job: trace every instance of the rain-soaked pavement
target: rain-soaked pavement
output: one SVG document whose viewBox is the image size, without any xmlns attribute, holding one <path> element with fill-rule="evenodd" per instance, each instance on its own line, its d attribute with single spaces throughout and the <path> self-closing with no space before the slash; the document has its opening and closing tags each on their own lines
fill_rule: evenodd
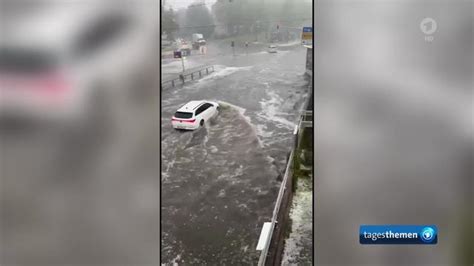
<svg viewBox="0 0 474 266">
<path fill-rule="evenodd" d="M 182 87 L 169 88 L 162 90 L 162 186 L 161 190 L 162 244 L 161 258 L 163 263 L 226 265 L 256 264 L 259 254 L 255 249 L 263 222 L 270 220 L 286 159 L 292 143 L 292 132 L 300 111 L 308 94 L 307 83 L 304 77 L 306 49 L 297 44 L 281 46 L 276 54 L 267 53 L 264 47 L 251 44 L 248 52 L 241 48 L 236 48 L 236 56 L 232 56 L 232 50 L 224 44 L 211 44 L 206 55 L 191 56 L 186 59 L 186 67 L 192 67 L 204 64 L 214 64 L 215 72 L 197 81 L 191 82 Z M 187 101 L 205 99 L 220 102 L 222 106 L 219 116 L 197 131 L 185 132 L 173 130 L 170 121 L 172 114 Z M 181 70 L 181 62 L 172 59 L 163 61 L 162 70 L 163 76 Z"/>
</svg>

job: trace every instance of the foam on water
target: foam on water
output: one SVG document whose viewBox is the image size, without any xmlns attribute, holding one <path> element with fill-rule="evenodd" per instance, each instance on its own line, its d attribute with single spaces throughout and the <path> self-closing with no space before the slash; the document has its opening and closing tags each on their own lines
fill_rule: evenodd
<svg viewBox="0 0 474 266">
<path fill-rule="evenodd" d="M 299 41 L 293 41 L 295 42 L 291 42 L 283 44 L 279 44 L 276 46 L 281 47 L 288 47 L 292 46 L 301 45 L 301 42 Z"/>
<path fill-rule="evenodd" d="M 176 161 L 177 160 L 173 159 L 171 161 L 167 163 L 167 166 L 165 172 L 168 172 L 171 167 L 173 167 Z"/>
<path fill-rule="evenodd" d="M 252 131 L 259 144 L 259 147 L 263 147 L 263 144 L 259 136 L 257 127 L 253 124 L 251 123 L 251 119 L 249 116 L 245 115 L 246 109 L 242 107 L 235 105 L 232 104 L 228 102 L 223 101 L 219 101 L 219 104 L 223 107 L 228 106 L 238 111 L 239 114 L 246 122 L 252 129 Z"/>
<path fill-rule="evenodd" d="M 267 95 L 270 96 L 270 99 L 260 101 L 261 107 L 262 107 L 262 111 L 258 113 L 258 116 L 264 119 L 272 121 L 289 129 L 293 129 L 296 124 L 278 115 L 284 114 L 280 112 L 281 106 L 284 102 L 282 98 L 274 92 L 270 90 L 267 90 Z"/>
<path fill-rule="evenodd" d="M 198 84 L 211 80 L 222 78 L 230 75 L 235 73 L 239 71 L 251 70 L 254 66 L 238 67 L 230 67 L 222 65 L 217 65 L 215 66 L 214 67 L 214 72 L 203 78 L 199 80 L 198 79 Z"/>
<path fill-rule="evenodd" d="M 256 126 L 257 130 L 257 134 L 262 137 L 265 138 L 269 138 L 273 136 L 273 132 L 268 130 L 266 125 L 262 124 L 259 124 Z"/>
<path fill-rule="evenodd" d="M 215 146 L 213 145 L 209 147 L 211 152 L 211 153 L 215 153 L 218 152 L 218 148 Z"/>
</svg>

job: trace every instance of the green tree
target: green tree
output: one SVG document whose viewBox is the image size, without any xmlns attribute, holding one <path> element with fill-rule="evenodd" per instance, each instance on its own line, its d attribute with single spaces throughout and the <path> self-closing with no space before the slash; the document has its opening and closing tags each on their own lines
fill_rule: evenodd
<svg viewBox="0 0 474 266">
<path fill-rule="evenodd" d="M 200 3 L 195 3 L 187 7 L 186 13 L 186 17 L 185 22 L 187 28 L 183 31 L 188 35 L 194 33 L 200 33 L 204 35 L 204 38 L 208 38 L 213 35 L 214 29 L 214 20 L 210 11 L 207 6 Z"/>
<path fill-rule="evenodd" d="M 302 0 L 218 0 L 212 7 L 212 11 L 216 19 L 216 23 L 218 26 L 218 31 L 223 33 L 219 35 L 232 36 L 251 33 L 264 32 L 270 33 L 276 31 L 278 24 L 282 32 L 290 28 L 296 28 L 301 26 L 305 18 L 311 20 L 312 13 L 311 2 Z"/>
<path fill-rule="evenodd" d="M 163 35 L 165 32 L 167 35 L 169 40 L 173 40 L 174 38 L 174 34 L 179 28 L 178 24 L 176 22 L 176 17 L 174 12 L 172 8 L 168 10 L 164 10 L 164 8 L 162 5 L 162 20 L 161 18 L 162 26 L 162 30 L 161 34 Z"/>
</svg>

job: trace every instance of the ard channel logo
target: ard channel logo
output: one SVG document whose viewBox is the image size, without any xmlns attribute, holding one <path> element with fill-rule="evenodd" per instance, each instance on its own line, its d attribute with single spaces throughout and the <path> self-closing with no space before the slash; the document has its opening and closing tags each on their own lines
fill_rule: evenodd
<svg viewBox="0 0 474 266">
<path fill-rule="evenodd" d="M 429 245 L 435 245 L 438 241 L 438 230 L 436 225 L 361 225 L 359 232 L 359 240 L 360 244 L 369 245 L 380 244 L 384 245 L 389 244 L 406 244 Z"/>
</svg>

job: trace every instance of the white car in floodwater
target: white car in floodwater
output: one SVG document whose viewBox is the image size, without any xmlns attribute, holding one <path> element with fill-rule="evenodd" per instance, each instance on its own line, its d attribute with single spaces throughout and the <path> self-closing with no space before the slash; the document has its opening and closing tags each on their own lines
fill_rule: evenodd
<svg viewBox="0 0 474 266">
<path fill-rule="evenodd" d="M 270 45 L 268 48 L 268 52 L 271 53 L 277 53 L 277 49 L 276 45 Z"/>
<path fill-rule="evenodd" d="M 191 101 L 179 108 L 172 118 L 172 124 L 175 129 L 179 129 L 194 130 L 204 126 L 205 122 L 218 114 L 219 108 L 219 104 L 215 102 L 207 101 Z"/>
</svg>

